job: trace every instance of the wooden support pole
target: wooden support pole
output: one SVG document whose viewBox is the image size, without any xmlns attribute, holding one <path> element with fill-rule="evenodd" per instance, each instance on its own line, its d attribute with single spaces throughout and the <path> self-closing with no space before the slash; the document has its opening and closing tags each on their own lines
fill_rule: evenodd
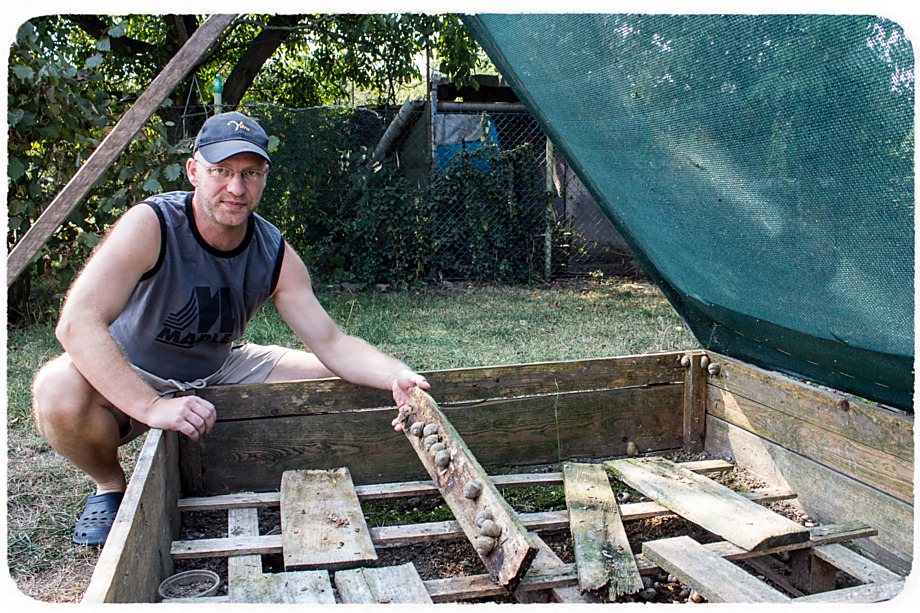
<svg viewBox="0 0 920 613">
<path fill-rule="evenodd" d="M 809 548 L 805 550 L 798 550 L 790 552 L 790 572 L 789 580 L 792 585 L 805 594 L 813 594 L 833 590 L 836 583 L 836 567 L 814 554 Z"/>
<path fill-rule="evenodd" d="M 694 454 L 702 450 L 704 441 L 707 399 L 707 371 L 700 363 L 705 354 L 695 353 L 688 353 L 680 359 L 685 366 L 686 375 L 684 385 L 683 434 L 683 450 Z"/>
<path fill-rule="evenodd" d="M 149 118 L 233 21 L 236 16 L 220 14 L 209 17 L 195 32 L 119 121 L 58 195 L 17 243 L 8 256 L 7 281 L 8 287 L 14 282 L 53 233 L 86 195 L 102 174 L 122 152 Z"/>
<path fill-rule="evenodd" d="M 515 512 L 507 503 L 453 426 L 431 397 L 421 389 L 415 388 L 410 397 L 410 410 L 401 414 L 401 423 L 407 438 L 448 505 L 494 581 L 513 591 L 530 566 L 538 551 L 537 546 Z M 481 519 L 484 513 L 492 517 L 487 520 Z"/>
</svg>

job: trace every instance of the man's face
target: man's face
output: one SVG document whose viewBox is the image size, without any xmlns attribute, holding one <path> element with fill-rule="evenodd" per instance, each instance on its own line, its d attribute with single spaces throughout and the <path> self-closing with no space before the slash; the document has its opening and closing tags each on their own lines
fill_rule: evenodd
<svg viewBox="0 0 920 613">
<path fill-rule="evenodd" d="M 187 162 L 187 172 L 190 181 L 195 188 L 196 198 L 205 214 L 212 222 L 227 228 L 234 228 L 246 224 L 250 215 L 256 210 L 265 186 L 265 177 L 243 178 L 246 171 L 265 172 L 269 169 L 265 159 L 255 153 L 245 152 L 229 157 L 216 164 L 210 164 L 197 154 Z M 234 173 L 228 178 L 219 175 L 227 173 L 214 168 L 228 169 Z"/>
</svg>

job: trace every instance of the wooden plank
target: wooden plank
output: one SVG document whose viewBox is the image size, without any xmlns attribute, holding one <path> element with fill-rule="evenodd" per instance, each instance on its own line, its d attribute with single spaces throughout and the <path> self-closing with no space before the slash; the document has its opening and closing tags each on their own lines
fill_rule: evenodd
<svg viewBox="0 0 920 613">
<path fill-rule="evenodd" d="M 9 288 L 62 222 L 77 206 L 103 174 L 127 146 L 149 118 L 233 21 L 235 15 L 213 15 L 199 27 L 124 115 L 52 202 L 17 243 L 8 256 L 7 282 Z"/>
<path fill-rule="evenodd" d="M 594 464 L 564 463 L 563 468 L 565 479 L 565 493 L 570 525 L 579 577 L 579 586 L 582 591 L 596 590 L 609 585 L 609 594 L 612 601 L 617 595 L 637 593 L 643 586 L 622 521 L 618 504 L 611 488 L 607 474 L 602 466 Z"/>
<path fill-rule="evenodd" d="M 707 388 L 706 384 L 707 370 L 701 366 L 701 360 L 704 354 L 693 352 L 684 356 L 691 362 L 685 370 L 683 413 L 683 447 L 686 452 L 696 453 L 702 450 L 705 432 L 706 398 Z"/>
<path fill-rule="evenodd" d="M 400 566 L 382 567 L 374 568 L 370 567 L 338 571 L 334 575 L 334 582 L 341 600 L 343 604 L 386 604 L 395 603 L 418 604 L 431 604 L 432 601 L 414 565 L 411 562 Z"/>
<path fill-rule="evenodd" d="M 708 412 L 713 416 L 726 421 L 840 472 L 909 503 L 913 501 L 913 458 L 905 459 L 845 437 L 818 424 L 750 400 L 738 394 L 717 388 L 712 388 Z"/>
<path fill-rule="evenodd" d="M 684 376 L 675 352 L 577 360 L 424 371 L 425 376 L 437 391 L 442 409 L 447 409 L 451 404 L 477 402 L 485 400 L 547 395 L 584 391 L 660 385 L 683 382 Z M 353 384 L 337 378 L 317 380 L 214 387 L 198 390 L 193 393 L 221 407 L 218 417 L 219 421 L 354 411 L 362 409 L 392 407 L 392 396 L 387 392 Z"/>
<path fill-rule="evenodd" d="M 913 507 L 906 503 L 744 430 L 709 415 L 707 419 L 706 449 L 714 455 L 734 457 L 737 462 L 766 481 L 796 492 L 798 500 L 811 517 L 823 523 L 838 523 L 857 517 L 878 530 L 878 536 L 862 540 L 854 544 L 865 555 L 888 566 L 907 572 L 912 567 L 913 549 Z"/>
<path fill-rule="evenodd" d="M 652 387 L 594 391 L 486 402 L 463 408 L 444 408 L 444 412 L 482 465 L 489 466 L 517 466 L 552 463 L 571 458 L 604 458 L 626 454 L 626 441 L 633 440 L 644 450 L 667 450 L 681 447 L 682 433 L 674 418 L 682 402 L 682 384 Z M 373 409 L 341 413 L 218 422 L 208 436 L 194 442 L 182 439 L 183 450 L 199 445 L 202 475 L 183 475 L 183 492 L 193 497 L 235 491 L 277 489 L 284 470 L 349 468 L 355 481 L 363 484 L 420 479 L 426 475 L 403 436 L 392 429 L 393 409 Z"/>
<path fill-rule="evenodd" d="M 808 532 L 804 527 L 752 502 L 729 489 L 705 477 L 699 476 L 662 458 L 629 458 L 620 460 L 605 462 L 605 467 L 621 480 L 650 498 L 669 508 L 679 515 L 726 539 L 748 550 L 762 549 L 778 545 L 802 542 L 808 539 Z"/>
<path fill-rule="evenodd" d="M 87 603 L 118 602 L 154 602 L 158 599 L 157 588 L 163 579 L 173 574 L 173 561 L 169 554 L 171 545 L 179 530 L 179 515 L 176 504 L 178 497 L 177 433 L 154 429 L 148 432 L 119 510 L 106 542 L 100 554 L 82 602 Z"/>
<path fill-rule="evenodd" d="M 713 355 L 712 359 L 720 362 L 721 370 L 718 376 L 709 378 L 710 387 L 715 387 L 766 406 L 843 437 L 910 462 L 914 460 L 914 417 L 898 411 L 866 404 L 829 390 L 821 389 L 773 372 L 727 357 Z"/>
<path fill-rule="evenodd" d="M 247 536 L 259 536 L 258 508 L 249 508 L 234 508 L 228 510 L 228 537 Z M 233 556 L 228 559 L 228 584 L 232 584 L 240 578 L 262 574 L 262 565 L 261 556 L 257 554 L 243 556 Z"/>
<path fill-rule="evenodd" d="M 473 598 L 504 595 L 508 593 L 507 589 L 493 581 L 489 574 L 465 576 L 444 579 L 426 580 L 425 585 L 434 603 L 440 603 Z M 541 590 L 577 585 L 577 575 L 574 564 L 565 564 L 545 569 L 537 569 L 531 568 L 525 575 L 516 588 L 515 593 L 534 590 Z"/>
<path fill-rule="evenodd" d="M 872 603 L 890 600 L 902 593 L 906 583 L 902 580 L 891 582 L 861 585 L 797 598 L 792 602 L 805 604 L 860 603 Z"/>
<path fill-rule="evenodd" d="M 312 571 L 295 571 L 276 573 L 265 573 L 257 575 L 242 577 L 229 585 L 231 603 L 312 604 L 335 604 L 335 596 L 328 572 L 324 570 L 314 570 Z"/>
<path fill-rule="evenodd" d="M 887 583 L 902 580 L 901 576 L 874 562 L 841 544 L 829 544 L 816 547 L 812 550 L 814 554 L 839 569 L 844 571 L 858 580 L 868 583 Z"/>
<path fill-rule="evenodd" d="M 789 603 L 791 599 L 719 556 L 708 551 L 701 545 L 689 537 L 682 536 L 643 543 L 643 554 L 668 572 L 675 575 L 685 584 L 693 588 L 710 602 L 717 603 Z"/>
<path fill-rule="evenodd" d="M 400 419 L 406 437 L 439 490 L 491 576 L 499 584 L 513 590 L 526 572 L 537 553 L 536 546 L 515 512 L 498 492 L 491 480 L 451 423 L 430 396 L 418 387 L 410 395 L 409 410 L 402 413 Z M 426 448 L 426 441 L 432 436 L 444 447 L 438 454 L 448 458 L 446 463 L 439 463 Z M 479 512 L 488 512 L 497 533 L 488 535 L 481 533 L 487 526 L 476 523 Z M 476 496 L 465 494 L 465 488 L 476 484 L 480 490 Z M 488 538 L 491 544 L 483 552 L 482 538 Z M 435 434 L 422 431 L 422 427 L 435 429 Z"/>
<path fill-rule="evenodd" d="M 833 565 L 814 555 L 810 549 L 790 551 L 790 571 L 789 581 L 797 589 L 806 594 L 813 594 L 833 590 L 836 584 L 836 569 Z"/>
<path fill-rule="evenodd" d="M 256 554 L 282 553 L 282 543 L 280 534 L 254 537 L 235 537 L 174 541 L 169 554 L 174 558 L 183 559 Z M 375 547 L 388 547 L 425 542 L 465 538 L 465 534 L 455 520 L 404 525 L 373 527 L 368 530 Z M 558 532 L 569 528 L 568 514 L 565 510 L 518 514 L 522 524 L 530 531 Z M 656 503 L 632 503 L 621 506 L 623 521 L 645 519 L 667 515 L 674 515 L 672 511 Z M 837 540 L 847 540 L 869 536 L 862 527 L 858 532 L 847 533 Z M 786 551 L 796 546 L 786 546 L 767 551 Z M 739 552 L 746 555 L 747 551 L 737 547 L 732 553 Z M 810 529 L 813 534 L 822 527 Z M 758 501 L 769 502 L 770 497 Z M 821 543 L 835 541 L 820 540 Z M 873 529 L 871 535 L 877 534 Z"/>
<path fill-rule="evenodd" d="M 179 511 L 208 511 L 250 507 L 262 508 L 280 505 L 280 492 L 264 492 L 260 493 L 242 492 L 235 494 L 183 498 L 178 501 Z M 360 485 L 354 487 L 359 500 L 367 500 L 417 496 L 433 496 L 441 494 L 432 480 Z M 560 472 L 518 473 L 489 475 L 497 489 L 561 485 L 563 480 L 561 471 Z M 699 474 L 730 471 L 734 465 L 723 460 L 699 460 L 678 463 L 682 466 Z M 757 494 L 768 494 L 771 500 L 780 500 L 794 497 L 794 493 L 778 488 L 765 488 L 757 490 Z M 743 496 L 749 492 L 742 492 Z"/>
<path fill-rule="evenodd" d="M 285 569 L 292 570 L 311 568 L 338 569 L 357 566 L 378 559 L 349 473 L 345 467 L 330 471 L 306 470 L 284 472 L 281 490 L 281 521 Z"/>
</svg>

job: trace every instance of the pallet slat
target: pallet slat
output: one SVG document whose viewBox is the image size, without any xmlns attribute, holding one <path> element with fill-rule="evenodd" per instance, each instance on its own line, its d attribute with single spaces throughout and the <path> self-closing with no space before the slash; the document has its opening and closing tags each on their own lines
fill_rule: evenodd
<svg viewBox="0 0 920 613">
<path fill-rule="evenodd" d="M 251 507 L 249 508 L 237 508 L 228 510 L 228 536 L 259 536 L 258 512 L 257 508 Z M 228 560 L 228 584 L 232 584 L 240 578 L 258 575 L 262 573 L 262 565 L 261 556 L 257 554 L 242 556 L 231 556 Z"/>
<path fill-rule="evenodd" d="M 871 583 L 887 583 L 902 580 L 901 576 L 870 560 L 841 544 L 829 544 L 813 548 L 814 554 L 831 564 L 835 567 L 846 572 L 860 581 Z"/>
<path fill-rule="evenodd" d="M 677 576 L 682 582 L 696 590 L 710 602 L 719 603 L 782 603 L 791 602 L 790 598 L 769 586 L 723 558 L 709 551 L 688 536 L 682 536 L 643 543 L 643 554 L 668 572 Z"/>
<path fill-rule="evenodd" d="M 762 549 L 778 545 L 802 542 L 808 539 L 807 529 L 794 522 L 752 502 L 729 489 L 707 478 L 699 476 L 663 458 L 629 458 L 604 463 L 605 467 L 619 479 L 683 517 L 724 538 L 748 550 Z"/>
<path fill-rule="evenodd" d="M 623 524 L 618 504 L 611 488 L 607 474 L 602 466 L 594 464 L 565 463 L 563 467 L 566 502 L 581 591 L 595 590 L 608 585 L 611 600 L 617 595 L 637 593 L 643 586 Z"/>
<path fill-rule="evenodd" d="M 512 590 L 526 572 L 537 553 L 537 547 L 511 507 L 506 502 L 456 430 L 432 398 L 420 388 L 414 388 L 410 396 L 409 410 L 399 416 L 406 437 L 429 474 L 483 563 L 495 581 Z M 492 523 L 500 533 L 488 535 L 481 534 L 477 515 L 482 512 L 489 512 Z M 439 454 L 447 457 L 447 463 L 439 464 L 426 447 L 426 441 L 433 436 L 443 447 Z M 492 538 L 494 546 L 483 552 L 477 544 L 483 537 Z M 480 492 L 475 496 L 465 495 L 465 487 L 476 484 Z M 433 428 L 435 433 L 423 432 L 422 428 Z"/>
<path fill-rule="evenodd" d="M 334 575 L 334 582 L 341 600 L 343 604 L 385 604 L 396 603 L 419 604 L 431 604 L 432 600 L 414 565 L 411 562 L 400 566 L 380 567 L 375 568 L 369 567 L 338 571 Z"/>
<path fill-rule="evenodd" d="M 230 584 L 230 602 L 235 603 L 312 604 L 335 604 L 334 591 L 327 571 L 321 570 L 297 571 L 277 573 L 268 573 L 243 577 Z"/>
<path fill-rule="evenodd" d="M 329 471 L 311 470 L 286 471 L 283 476 L 281 490 L 281 521 L 285 569 L 292 570 L 310 568 L 340 569 L 357 566 L 378 559 L 348 470 L 341 468 Z"/>
</svg>

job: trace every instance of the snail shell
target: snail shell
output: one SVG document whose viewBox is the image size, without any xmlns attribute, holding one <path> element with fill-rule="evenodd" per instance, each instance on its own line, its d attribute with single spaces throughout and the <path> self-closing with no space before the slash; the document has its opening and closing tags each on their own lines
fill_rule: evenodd
<svg viewBox="0 0 920 613">
<path fill-rule="evenodd" d="M 708 365 L 708 372 L 713 375 L 716 375 L 720 373 L 721 367 L 719 363 L 715 362 L 712 363 Z"/>
<path fill-rule="evenodd" d="M 638 456 L 639 452 L 637 445 L 633 441 L 629 441 L 626 449 L 628 457 L 634 457 Z"/>
<path fill-rule="evenodd" d="M 492 551 L 495 545 L 495 542 L 494 538 L 486 536 L 480 536 L 475 539 L 474 544 L 477 552 L 481 555 L 485 555 Z"/>
<path fill-rule="evenodd" d="M 480 527 L 480 533 L 481 535 L 495 538 L 501 535 L 501 528 L 496 522 L 491 519 L 486 519 Z"/>
<path fill-rule="evenodd" d="M 631 495 L 627 492 L 621 492 L 616 495 L 616 497 L 619 503 L 623 504 L 627 503 L 631 499 Z"/>
<path fill-rule="evenodd" d="M 436 442 L 428 449 L 429 453 L 434 456 L 439 452 L 445 449 L 446 445 L 442 442 Z"/>
<path fill-rule="evenodd" d="M 423 434 L 426 436 L 431 436 L 429 435 L 435 434 L 439 431 L 439 427 L 437 423 L 430 423 L 424 426 Z"/>
<path fill-rule="evenodd" d="M 475 520 L 477 525 L 481 527 L 486 520 L 492 520 L 493 516 L 491 512 L 487 509 L 483 509 L 477 513 Z"/>
<path fill-rule="evenodd" d="M 708 355 L 703 355 L 700 359 L 700 364 L 702 368 L 707 368 L 710 363 L 710 359 Z"/>
<path fill-rule="evenodd" d="M 482 491 L 482 484 L 478 481 L 469 481 L 464 485 L 463 490 L 464 496 L 469 499 L 474 499 L 478 498 Z"/>
<path fill-rule="evenodd" d="M 439 467 L 444 467 L 448 465 L 450 461 L 450 454 L 448 450 L 444 449 L 444 450 L 439 451 L 435 457 L 435 464 Z"/>
<path fill-rule="evenodd" d="M 680 359 L 680 364 L 685 368 L 690 366 L 691 362 L 689 356 L 683 355 Z"/>
<path fill-rule="evenodd" d="M 428 436 L 424 440 L 424 445 L 426 450 L 430 449 L 432 445 L 438 442 L 438 438 L 437 434 L 433 434 Z"/>
<path fill-rule="evenodd" d="M 417 437 L 421 437 L 423 433 L 423 424 L 420 422 L 414 422 L 409 429 L 409 433 Z"/>
</svg>

